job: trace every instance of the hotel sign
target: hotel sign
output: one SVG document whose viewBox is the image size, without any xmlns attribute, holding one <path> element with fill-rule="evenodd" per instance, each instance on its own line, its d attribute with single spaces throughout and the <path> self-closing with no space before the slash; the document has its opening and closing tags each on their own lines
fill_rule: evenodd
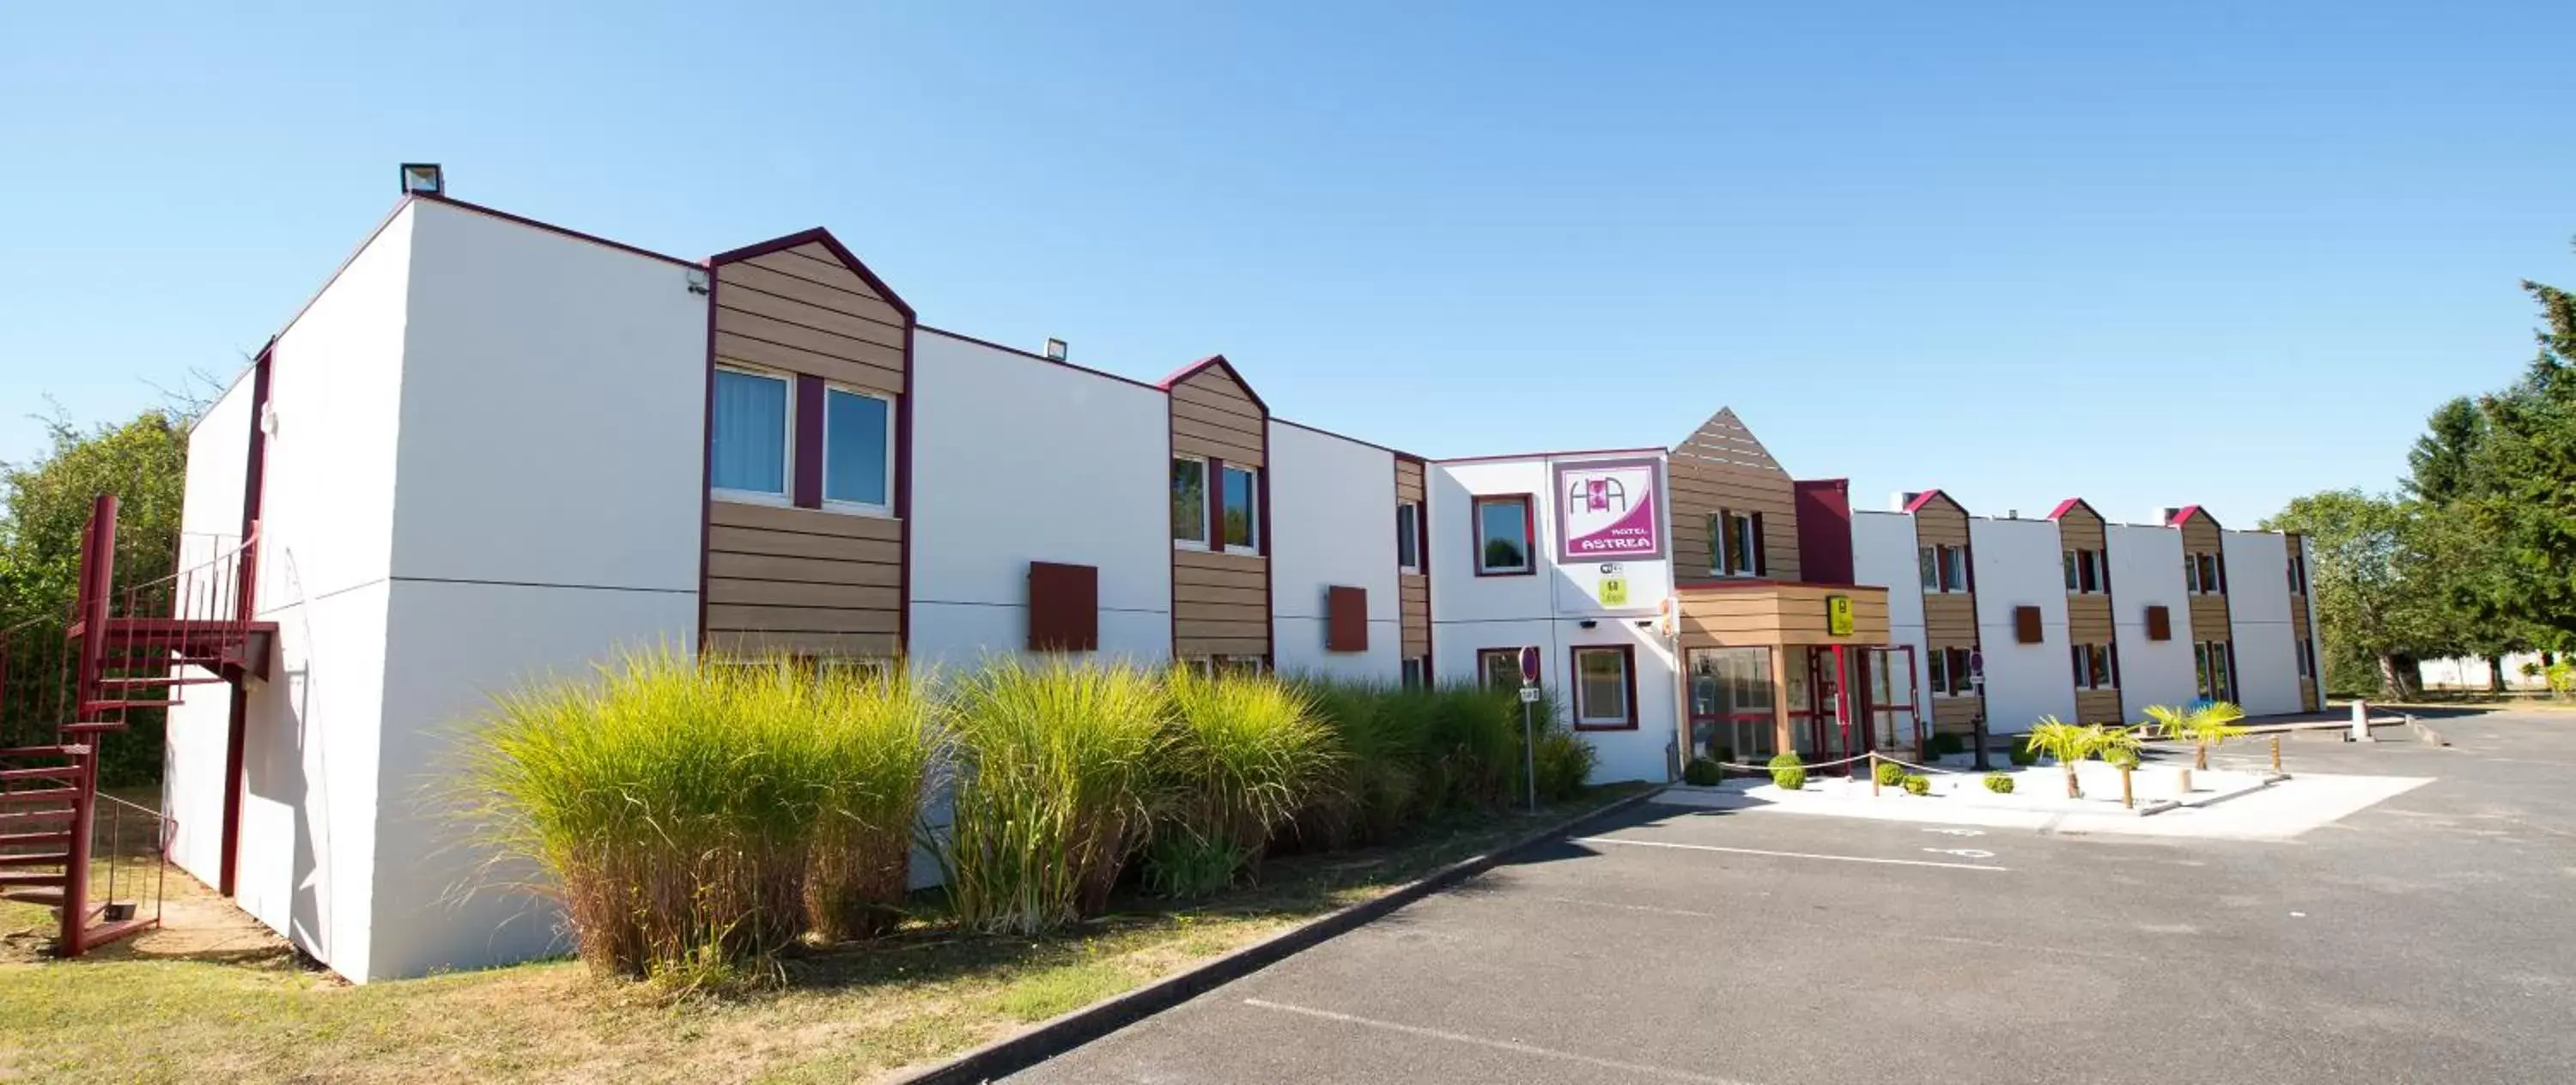
<svg viewBox="0 0 2576 1085">
<path fill-rule="evenodd" d="M 1855 618 L 1851 596 L 1838 594 L 1826 596 L 1828 635 L 1838 637 L 1855 635 Z"/>
<path fill-rule="evenodd" d="M 1665 556 L 1660 500 L 1662 465 L 1653 459 L 1559 463 L 1553 471 L 1560 559 L 1565 561 L 1662 560 Z"/>
</svg>

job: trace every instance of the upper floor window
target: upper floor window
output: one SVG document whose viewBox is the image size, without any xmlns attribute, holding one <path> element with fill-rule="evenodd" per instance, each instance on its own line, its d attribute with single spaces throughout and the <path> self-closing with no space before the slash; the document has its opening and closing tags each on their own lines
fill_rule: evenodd
<svg viewBox="0 0 2576 1085">
<path fill-rule="evenodd" d="M 1532 504 L 1530 495 L 1476 497 L 1472 501 L 1476 548 L 1476 575 L 1513 575 L 1535 573 Z"/>
<path fill-rule="evenodd" d="M 1965 546 L 1933 545 L 1919 548 L 1919 557 L 1922 587 L 1925 592 L 1946 593 L 1971 591 L 1973 586 L 1969 574 L 1969 552 Z"/>
<path fill-rule="evenodd" d="M 1172 537 L 1176 543 L 1205 547 L 1209 541 L 1207 461 L 1195 458 L 1174 457 L 1171 462 L 1171 497 Z"/>
<path fill-rule="evenodd" d="M 1764 574 L 1766 565 L 1762 536 L 1762 514 L 1720 509 L 1709 521 L 1712 573 L 1721 576 L 1758 576 Z"/>
<path fill-rule="evenodd" d="M 828 387 L 825 393 L 822 495 L 825 504 L 879 511 L 889 509 L 892 455 L 891 401 L 883 397 Z"/>
<path fill-rule="evenodd" d="M 2309 585 L 2306 564 L 2303 555 L 2294 553 L 2289 557 L 2288 572 L 2288 587 L 2292 595 L 2308 595 Z"/>
<path fill-rule="evenodd" d="M 710 443 L 710 484 L 714 489 L 737 495 L 783 500 L 788 496 L 789 465 L 792 457 L 789 379 L 781 375 L 722 367 L 715 374 L 714 405 Z"/>
<path fill-rule="evenodd" d="M 1418 572 L 1422 570 L 1420 543 L 1422 506 L 1417 502 L 1399 502 L 1396 512 L 1397 557 L 1400 569 L 1407 572 Z"/>
<path fill-rule="evenodd" d="M 2224 571 L 2218 555 L 2211 553 L 2192 553 L 2185 556 L 2186 587 L 2189 592 L 2203 594 L 2215 594 L 2224 593 Z"/>
<path fill-rule="evenodd" d="M 2108 590 L 2107 568 L 2104 551 L 2084 549 L 2071 549 L 2063 552 L 2066 591 L 2071 593 L 2088 594 L 2100 593 Z"/>
<path fill-rule="evenodd" d="M 1228 464 L 1223 467 L 1221 495 L 1222 503 L 1223 545 L 1228 551 L 1258 552 L 1261 527 L 1257 470 Z"/>
</svg>

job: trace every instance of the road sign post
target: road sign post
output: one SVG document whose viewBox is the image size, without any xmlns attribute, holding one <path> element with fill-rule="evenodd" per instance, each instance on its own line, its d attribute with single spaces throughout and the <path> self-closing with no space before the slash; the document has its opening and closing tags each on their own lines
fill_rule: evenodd
<svg viewBox="0 0 2576 1085">
<path fill-rule="evenodd" d="M 1528 808 L 1533 814 L 1539 809 L 1535 778 L 1535 743 L 1536 739 L 1535 710 L 1541 698 L 1541 691 L 1539 683 L 1541 660 L 1539 649 L 1535 647 L 1523 647 L 1519 658 L 1522 682 L 1520 694 L 1524 726 L 1525 784 Z"/>
</svg>

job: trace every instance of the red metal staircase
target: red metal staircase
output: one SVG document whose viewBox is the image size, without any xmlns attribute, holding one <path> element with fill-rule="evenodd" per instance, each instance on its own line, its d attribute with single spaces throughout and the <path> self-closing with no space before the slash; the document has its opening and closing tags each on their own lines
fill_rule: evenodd
<svg viewBox="0 0 2576 1085">
<path fill-rule="evenodd" d="M 213 539 L 194 563 L 147 583 L 119 586 L 115 580 L 117 498 L 98 497 L 83 542 L 75 607 L 66 621 L 39 620 L 0 632 L 0 711 L 54 721 L 54 743 L 0 749 L 0 899 L 52 907 L 61 925 L 55 952 L 67 958 L 159 925 L 159 881 L 175 824 L 166 816 L 99 791 L 100 751 L 133 723 L 132 713 L 176 706 L 182 686 L 240 683 L 267 673 L 276 624 L 253 620 L 258 528 L 236 542 Z M 145 915 L 139 900 L 119 897 L 144 889 L 125 848 L 125 824 L 136 816 L 147 822 L 153 910 Z M 99 855 L 101 810 L 110 814 L 106 855 Z M 183 539 L 180 560 L 190 559 Z"/>
</svg>

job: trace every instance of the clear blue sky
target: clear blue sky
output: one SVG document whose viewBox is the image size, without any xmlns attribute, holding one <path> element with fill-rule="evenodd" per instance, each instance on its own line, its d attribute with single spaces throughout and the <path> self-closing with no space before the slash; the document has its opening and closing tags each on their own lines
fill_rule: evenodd
<svg viewBox="0 0 2576 1085">
<path fill-rule="evenodd" d="M 704 4 L 166 5 L 15 4 L 0 22 L 0 459 L 35 452 L 44 395 L 81 421 L 131 414 L 195 368 L 229 373 L 293 312 L 394 200 L 398 161 L 442 161 L 456 196 L 693 258 L 818 223 L 834 229 L 936 325 L 1028 347 L 1059 335 L 1082 362 L 1146 378 L 1213 351 L 1238 361 L 1280 415 L 1434 456 L 1669 443 L 1731 404 L 1800 477 L 1847 476 L 1871 508 L 1891 490 L 1942 486 L 1983 514 L 2086 495 L 2116 520 L 2191 501 L 2245 527 L 2298 492 L 2390 482 L 2424 414 L 2443 398 L 2505 383 L 2532 354 L 2524 276 L 2576 285 L 2576 136 L 2565 128 L 2576 86 L 2576 3 L 2088 4 L 1479 5 L 1175 4 L 1136 9 Z"/>
</svg>

